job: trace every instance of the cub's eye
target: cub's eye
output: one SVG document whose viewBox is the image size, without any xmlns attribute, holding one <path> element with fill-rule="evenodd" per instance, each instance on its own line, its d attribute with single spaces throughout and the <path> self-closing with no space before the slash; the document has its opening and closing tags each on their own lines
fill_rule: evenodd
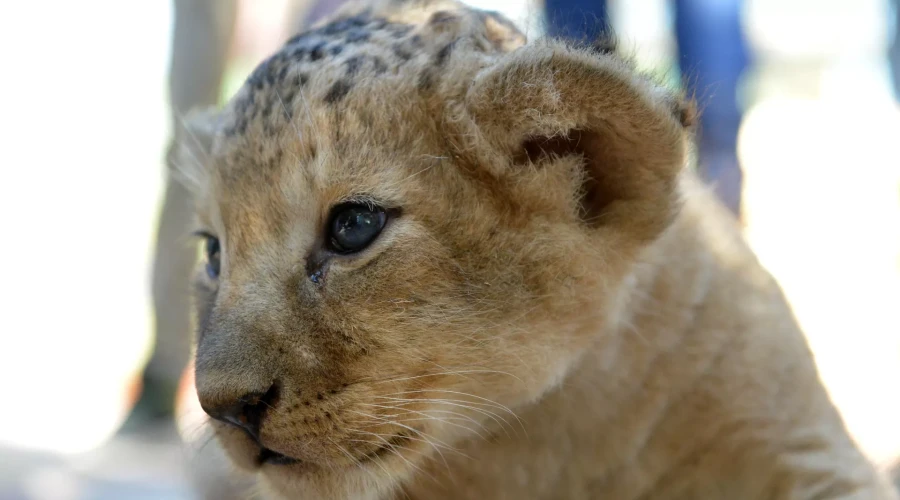
<svg viewBox="0 0 900 500">
<path fill-rule="evenodd" d="M 210 235 L 206 235 L 205 249 L 207 258 L 206 271 L 210 278 L 217 279 L 220 272 L 220 243 L 218 239 Z"/>
<path fill-rule="evenodd" d="M 346 254 L 360 251 L 369 245 L 380 233 L 386 224 L 387 216 L 383 208 L 354 203 L 349 203 L 336 207 L 333 211 L 328 230 L 329 232 L 328 238 L 331 249 L 338 253 Z"/>
</svg>

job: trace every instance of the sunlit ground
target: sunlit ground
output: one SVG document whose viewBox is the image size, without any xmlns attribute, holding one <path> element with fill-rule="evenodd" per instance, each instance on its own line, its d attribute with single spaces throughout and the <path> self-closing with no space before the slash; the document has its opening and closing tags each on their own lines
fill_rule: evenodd
<svg viewBox="0 0 900 500">
<path fill-rule="evenodd" d="M 15 78 L 3 78 L 5 102 L 3 179 L 0 183 L 0 218 L 5 236 L 0 247 L 3 305 L 0 317 L 0 391 L 6 402 L 0 415 L 0 463 L 14 464 L 28 453 L 44 451 L 71 455 L 71 466 L 0 467 L 0 499 L 9 483 L 24 484 L 32 498 L 78 498 L 77 477 L 103 470 L 108 478 L 178 483 L 180 454 L 172 445 L 116 442 L 91 454 L 110 437 L 124 417 L 129 380 L 144 361 L 152 330 L 148 289 L 150 252 L 162 177 L 161 157 L 168 129 L 164 91 L 169 31 L 169 2 L 125 2 L 94 0 L 76 2 L 16 2 L 0 8 L 0 61 Z M 748 238 L 763 262 L 780 280 L 812 344 L 825 381 L 860 444 L 878 461 L 900 454 L 900 216 L 900 111 L 890 96 L 883 54 L 886 35 L 884 7 L 880 1 L 756 0 L 748 8 L 751 39 L 763 57 L 753 79 L 754 97 L 741 131 L 740 152 L 746 175 L 745 207 Z M 661 1 L 621 2 L 615 20 L 646 66 L 658 64 L 671 50 Z M 518 2 L 472 2 L 502 11 L 521 22 L 534 16 L 534 7 L 517 8 Z"/>
</svg>

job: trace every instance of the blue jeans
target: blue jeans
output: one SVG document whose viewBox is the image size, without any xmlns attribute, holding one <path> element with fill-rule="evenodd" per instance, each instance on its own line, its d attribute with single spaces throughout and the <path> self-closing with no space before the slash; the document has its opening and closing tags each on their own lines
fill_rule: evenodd
<svg viewBox="0 0 900 500">
<path fill-rule="evenodd" d="M 702 175 L 713 184 L 722 201 L 737 215 L 740 207 L 742 176 L 737 156 L 737 134 L 743 115 L 737 101 L 737 91 L 739 80 L 744 70 L 751 62 L 741 24 L 741 0 L 673 0 L 674 8 L 675 34 L 678 46 L 679 66 L 688 86 L 687 90 L 698 98 L 702 113 L 699 134 L 699 157 Z M 609 26 L 607 7 L 605 0 L 544 0 L 549 35 L 578 40 L 591 40 L 601 35 Z"/>
</svg>

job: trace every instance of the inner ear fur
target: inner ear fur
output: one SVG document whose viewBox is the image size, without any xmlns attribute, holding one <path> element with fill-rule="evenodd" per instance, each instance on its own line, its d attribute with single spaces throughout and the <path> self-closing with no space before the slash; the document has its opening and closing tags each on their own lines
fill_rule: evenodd
<svg viewBox="0 0 900 500">
<path fill-rule="evenodd" d="M 678 209 L 677 179 L 685 163 L 687 141 L 691 124 L 684 122 L 682 110 L 688 105 L 641 76 L 625 63 L 613 56 L 571 48 L 559 42 L 549 41 L 507 54 L 497 63 L 479 73 L 466 95 L 465 107 L 490 147 L 499 148 L 513 166 L 524 163 L 543 164 L 560 157 L 577 155 L 583 158 L 585 183 L 581 199 L 584 223 L 593 227 L 624 229 L 640 242 L 655 238 L 671 221 Z"/>
</svg>

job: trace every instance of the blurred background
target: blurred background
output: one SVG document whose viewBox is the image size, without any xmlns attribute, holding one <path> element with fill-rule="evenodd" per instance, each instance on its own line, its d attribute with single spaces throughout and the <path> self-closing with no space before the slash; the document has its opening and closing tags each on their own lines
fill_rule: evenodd
<svg viewBox="0 0 900 500">
<path fill-rule="evenodd" d="M 184 193 L 165 176 L 171 138 L 181 135 L 179 117 L 196 105 L 219 105 L 235 92 L 253 67 L 300 27 L 336 6 L 328 0 L 193 0 L 124 2 L 117 0 L 6 2 L 0 8 L 3 174 L 0 178 L 0 277 L 0 395 L 0 500 L 251 498 L 252 494 L 220 478 L 221 455 L 210 440 L 191 394 L 187 276 L 196 252 L 184 237 L 190 211 Z M 823 379 L 857 440 L 874 459 L 883 463 L 900 456 L 900 118 L 896 2 L 885 0 L 491 0 L 467 2 L 506 14 L 533 38 L 546 33 L 574 38 L 594 37 L 603 26 L 615 28 L 622 48 L 642 66 L 697 95 L 703 114 L 699 153 L 701 171 L 741 219 L 747 236 L 762 261 L 780 281 L 812 345 Z"/>
</svg>

